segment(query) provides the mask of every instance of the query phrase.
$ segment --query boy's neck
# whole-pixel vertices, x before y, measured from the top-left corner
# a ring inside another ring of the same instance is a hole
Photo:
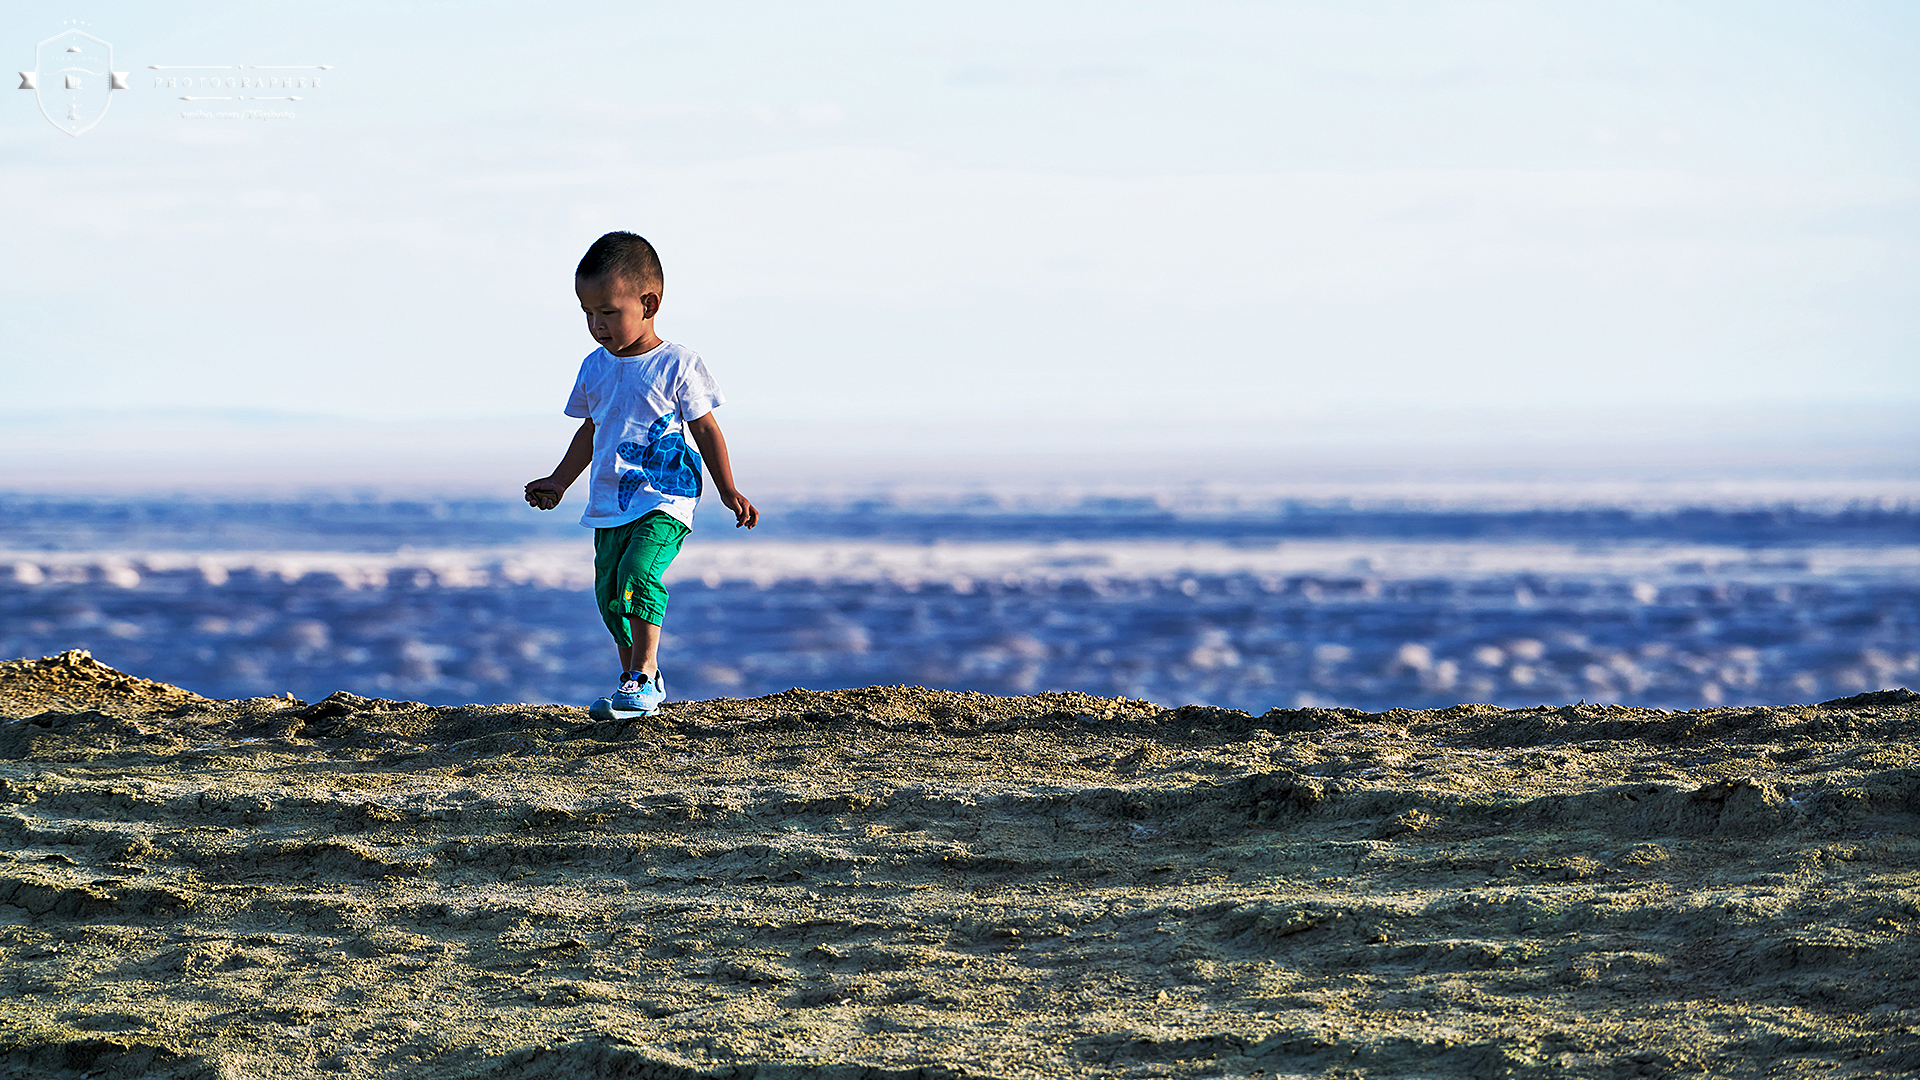
[[[664,341],[648,326],[641,334],[639,338],[621,350],[608,350],[610,354],[619,357],[628,358],[645,354],[660,346]]]

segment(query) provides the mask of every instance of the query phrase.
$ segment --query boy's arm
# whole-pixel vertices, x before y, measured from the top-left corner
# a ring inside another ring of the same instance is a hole
[[[561,461],[549,476],[529,482],[524,486],[526,501],[537,509],[550,510],[557,506],[566,490],[591,463],[594,437],[594,423],[591,417],[583,420]]]
[[[708,413],[686,424],[687,430],[691,433],[711,476],[720,499],[736,516],[736,527],[755,528],[759,516],[757,508],[735,487],[725,438],[712,412]]]

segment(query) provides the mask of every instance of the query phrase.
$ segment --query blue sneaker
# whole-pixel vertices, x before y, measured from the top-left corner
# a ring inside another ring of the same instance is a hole
[[[609,697],[596,701],[588,712],[597,719],[625,718],[637,715],[654,715],[665,698],[663,682],[658,676],[650,678],[639,671],[623,672],[622,683],[618,691]]]

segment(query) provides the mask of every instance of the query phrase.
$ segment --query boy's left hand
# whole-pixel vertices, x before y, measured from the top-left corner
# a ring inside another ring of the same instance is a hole
[[[524,488],[526,501],[538,510],[552,510],[559,504],[565,489],[550,477],[528,482]]]
[[[743,495],[736,491],[719,491],[718,495],[723,504],[736,515],[736,528],[744,527],[750,529],[757,526],[759,516],[757,508]]]

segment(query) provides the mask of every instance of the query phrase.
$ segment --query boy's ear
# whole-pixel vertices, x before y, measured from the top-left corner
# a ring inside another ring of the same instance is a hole
[[[655,292],[648,292],[642,295],[644,318],[654,318],[660,308],[660,295]]]

